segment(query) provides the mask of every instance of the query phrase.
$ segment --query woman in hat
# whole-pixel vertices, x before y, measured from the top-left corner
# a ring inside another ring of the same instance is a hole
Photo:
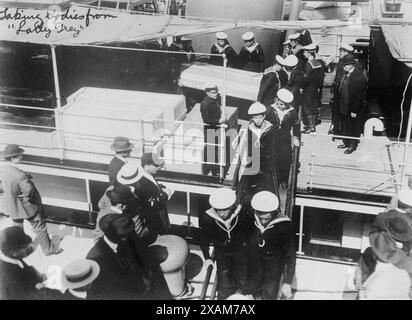
[[[201,248],[207,264],[211,263],[211,259],[209,253],[209,244],[212,243],[215,249],[215,257],[217,265],[218,289],[218,299],[222,300],[235,293],[243,293],[246,288],[247,254],[247,246],[253,226],[253,222],[240,205],[236,205],[236,192],[227,188],[220,188],[214,190],[211,194],[209,200],[210,207],[201,218]]]
[[[1,204],[1,211],[7,215],[13,220],[13,224],[22,228],[24,220],[27,220],[31,225],[36,235],[37,240],[45,256],[62,253],[63,249],[59,248],[56,241],[52,242],[49,236],[44,218],[41,195],[34,184],[30,175],[25,173],[17,167],[23,156],[24,150],[17,145],[13,144],[9,144],[5,148],[2,155],[6,163],[0,175],[0,180],[3,193]]]
[[[214,65],[223,66],[223,61],[222,57],[225,57],[227,58],[227,66],[233,68],[237,68],[238,59],[238,55],[229,43],[227,34],[223,32],[216,33],[217,42],[212,45],[211,50],[211,54],[219,54],[223,56],[221,57],[215,56],[210,56],[210,63]]]
[[[304,47],[303,47],[305,58],[306,56],[307,61],[305,65],[303,77],[302,81],[303,97],[303,121],[305,125],[304,133],[316,132],[317,97],[323,85],[325,74],[321,64],[316,58],[316,45],[312,43]]]
[[[259,102],[255,102],[250,107],[248,111],[250,118],[250,122],[248,126],[246,143],[242,161],[244,168],[241,177],[239,192],[241,193],[245,190],[249,189],[251,185],[256,185],[267,190],[271,190],[278,195],[278,185],[275,166],[276,148],[275,143],[276,133],[276,129],[270,122],[266,120],[267,108]]]
[[[244,44],[241,48],[239,52],[239,67],[245,70],[255,72],[263,72],[265,65],[265,58],[262,47],[259,43],[254,40],[254,32],[247,32],[242,35],[242,39],[244,40]]]
[[[267,191],[262,191],[255,194],[252,200],[251,204],[254,211],[254,229],[250,243],[249,274],[250,291],[256,299],[271,300],[276,300],[278,296],[282,274],[285,273],[280,292],[287,299],[292,298],[292,292],[291,285],[295,274],[296,256],[294,242],[294,235],[292,225],[290,219],[279,211],[279,201],[275,194]]]
[[[274,63],[272,67],[267,69],[264,74],[260,82],[259,90],[258,92],[257,101],[267,106],[271,105],[274,101],[276,96],[277,91],[287,83],[288,76],[285,70],[282,69],[286,61],[280,56],[276,55]]]
[[[291,162],[292,162],[291,138],[293,146],[300,146],[299,138],[300,125],[297,112],[291,105],[294,98],[292,93],[289,90],[282,88],[277,91],[277,97],[275,102],[268,108],[267,117],[268,121],[272,123],[276,129],[276,138],[274,142],[276,149],[275,155],[276,159],[276,172],[278,180],[284,190],[287,189]],[[293,134],[291,137],[291,130],[293,130]]]

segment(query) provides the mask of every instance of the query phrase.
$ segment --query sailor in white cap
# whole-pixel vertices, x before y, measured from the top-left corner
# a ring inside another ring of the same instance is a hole
[[[267,69],[261,80],[258,93],[257,100],[266,106],[268,106],[274,102],[277,90],[286,84],[287,80],[287,75],[286,71],[281,68],[285,65],[285,61],[280,55],[276,55],[273,66]]]
[[[287,216],[283,215],[279,209],[279,201],[276,195],[267,191],[260,191],[253,196],[251,203],[255,218],[255,227],[251,242],[251,246],[250,251],[253,255],[250,259],[250,269],[252,293],[255,298],[266,300],[277,300],[282,273],[285,271],[281,293],[286,299],[292,298],[291,284],[294,277],[295,271],[296,257],[294,243],[294,235],[291,221]]]
[[[214,83],[209,83],[205,85],[205,92],[206,94],[200,105],[200,111],[202,116],[202,120],[204,124],[204,137],[205,141],[204,154],[204,163],[202,166],[203,175],[207,175],[210,173],[214,176],[219,176],[220,168],[218,164],[210,164],[210,162],[218,162],[218,157],[219,147],[215,145],[215,137],[217,133],[216,130],[220,130],[222,125],[228,120],[222,109],[218,86]],[[213,141],[208,141],[208,137],[213,137]]]
[[[303,122],[305,126],[303,133],[308,133],[316,131],[317,100],[319,92],[323,86],[324,76],[325,78],[325,73],[320,62],[316,58],[316,46],[313,42],[303,47],[304,56],[308,59],[305,65],[302,83],[303,93]]]
[[[253,216],[246,213],[241,206],[236,203],[236,194],[234,190],[225,187],[212,190],[209,200],[210,207],[202,216],[200,227],[200,242],[202,251],[207,265],[212,264],[209,252],[209,244],[213,244],[215,251],[215,258],[217,265],[218,289],[218,299],[222,300],[235,293],[243,293],[246,288],[246,277],[248,254],[247,249],[253,227]]]
[[[298,51],[299,51],[302,49],[302,45],[300,43],[301,34],[299,33],[294,33],[288,37],[288,39],[290,42],[291,49],[291,53],[296,55]]]
[[[239,52],[239,67],[245,70],[255,72],[263,72],[264,68],[265,60],[263,50],[260,44],[254,40],[254,32],[247,32],[242,35],[242,39],[244,40],[244,44]]]
[[[242,161],[245,167],[241,183],[247,190],[251,185],[258,184],[277,192],[278,186],[275,169],[275,142],[276,129],[270,122],[266,120],[267,107],[259,102],[254,102],[249,108],[248,113],[251,119],[247,131],[247,151],[244,152],[244,157]]]
[[[291,139],[294,146],[300,146],[299,136],[300,126],[297,112],[291,105],[294,98],[292,92],[284,88],[282,88],[277,91],[277,96],[275,102],[268,108],[267,115],[267,120],[273,124],[276,129],[276,139],[274,143],[276,150],[275,154],[276,158],[275,164],[278,182],[285,191],[288,186],[288,181],[290,168],[292,157]],[[293,134],[291,137],[291,129],[293,129]]]
[[[210,56],[210,63],[214,65],[223,66],[223,58],[227,58],[227,66],[233,68],[237,66],[238,55],[234,49],[230,45],[228,39],[228,35],[224,32],[217,32],[216,34],[217,42],[212,45],[211,50],[211,54],[219,54],[223,57],[215,56]]]
[[[353,52],[354,48],[348,44],[342,43],[339,49],[339,59],[337,63],[335,77],[331,86],[331,93],[333,94],[332,117],[332,127],[329,133],[338,135],[343,134],[343,120],[340,115],[339,106],[339,101],[338,97],[339,93],[339,87],[343,77],[344,73],[342,60],[346,55],[350,58],[354,58]]]

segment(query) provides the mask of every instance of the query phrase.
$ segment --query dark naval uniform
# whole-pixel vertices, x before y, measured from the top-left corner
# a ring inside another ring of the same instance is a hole
[[[244,45],[243,45],[239,53],[239,63],[241,68],[248,71],[257,72],[263,72],[264,70],[265,57],[264,56],[263,50],[259,43],[255,42],[250,49]]]
[[[238,63],[238,55],[234,49],[228,44],[226,44],[223,48],[217,43],[216,43],[212,45],[211,49],[211,53],[214,54],[225,54],[227,58],[228,62],[227,61],[227,66],[232,68],[236,68]],[[214,56],[210,56],[210,64],[221,66],[223,66],[223,59],[222,57]]]
[[[303,74],[303,70],[297,66],[295,66],[292,70],[290,74],[289,78],[285,86],[285,88],[292,92],[294,98],[291,104],[297,111],[300,104],[301,106],[302,100],[302,96],[300,92],[302,85]]]
[[[264,74],[262,78],[260,83],[259,90],[257,98],[257,101],[267,106],[271,105],[275,100],[276,94],[279,89],[286,85],[288,79],[288,75],[283,69],[278,72],[272,70]]]
[[[220,130],[219,123],[222,114],[220,98],[214,99],[210,98],[207,93],[200,106],[200,110],[202,117],[203,122],[208,125],[204,125],[204,138],[206,143],[210,143],[219,144],[219,138],[220,134],[215,130]],[[205,145],[204,150],[204,162],[210,162],[219,163],[219,147],[212,145]],[[219,164],[203,164],[202,169],[203,175],[207,175],[210,171],[216,177],[219,173]],[[210,137],[213,132],[214,141],[207,141],[208,133]]]
[[[324,71],[320,62],[316,59],[312,59],[306,63],[302,82],[303,94],[303,112],[305,123],[310,129],[314,130],[316,125],[316,113],[317,99],[320,89],[323,85],[324,75],[325,77]]]
[[[270,300],[277,299],[282,275],[284,274],[283,282],[288,284],[292,283],[295,272],[296,258],[292,225],[290,219],[285,216],[274,218],[265,228],[261,224],[256,216],[255,227],[250,244],[251,255],[249,259],[249,276],[251,292],[255,295],[261,297],[265,300]]]
[[[276,129],[275,141],[273,142],[276,147],[275,158],[276,172],[279,183],[288,183],[291,161],[292,163],[291,131],[293,129],[293,136],[299,136],[300,130],[300,125],[298,121],[298,115],[296,110],[292,107],[284,111],[282,111],[273,105],[268,108],[267,120],[271,122]]]
[[[239,290],[244,291],[246,287],[247,257],[247,247],[253,227],[253,218],[247,215],[240,205],[239,205],[230,217],[226,220],[221,219],[213,207],[206,211],[201,220],[201,246],[205,259],[210,259],[209,252],[209,244],[214,245],[217,266],[218,286],[218,299],[225,299],[232,294]]]

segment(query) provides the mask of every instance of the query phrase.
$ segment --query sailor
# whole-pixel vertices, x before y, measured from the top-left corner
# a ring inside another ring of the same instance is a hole
[[[94,281],[100,276],[100,267],[98,263],[94,261],[87,259],[80,259],[74,261],[70,263],[63,269],[61,277],[62,286],[67,290],[63,297],[64,300],[93,300],[100,299],[100,296],[90,296],[89,292],[93,286]]]
[[[342,133],[342,128],[341,119],[339,118],[340,114],[339,109],[339,87],[344,73],[342,60],[344,56],[349,56],[349,58],[354,58],[353,52],[354,48],[348,44],[342,43],[339,49],[339,59],[337,63],[335,77],[333,82],[331,86],[331,93],[333,94],[332,115],[332,122],[333,128],[330,133],[338,135]]]
[[[212,45],[211,50],[211,54],[221,54],[223,57],[214,56],[210,56],[210,63],[214,65],[223,66],[223,58],[225,57],[227,60],[227,66],[232,68],[236,68],[238,60],[238,55],[229,43],[228,39],[228,35],[224,32],[217,32],[216,34],[217,42]]]
[[[254,195],[251,204],[254,211],[255,220],[254,225],[255,226],[251,241],[249,273],[250,289],[255,299],[272,300],[278,299],[279,287],[281,286],[281,295],[287,299],[292,298],[292,292],[291,285],[295,272],[296,256],[294,242],[294,235],[291,222],[289,218],[281,213],[279,209],[279,201],[275,194],[267,191],[261,191]],[[283,272],[285,273],[282,286],[281,282]]]
[[[216,145],[219,144],[221,125],[227,121],[226,114],[222,111],[221,101],[217,85],[213,83],[209,83],[205,85],[205,92],[206,94],[200,105],[200,111],[202,116],[202,120],[204,124],[204,139],[205,143],[204,152],[204,163],[202,166],[203,175],[207,175],[210,173],[214,176],[218,177],[220,173],[219,160],[219,147]]]
[[[123,165],[127,163],[127,159],[131,154],[132,149],[133,150],[134,146],[127,137],[115,137],[111,146],[111,148],[115,153],[115,155],[111,161],[108,167],[109,185],[116,185],[116,177],[118,172]]]
[[[257,72],[264,72],[265,59],[264,55],[263,50],[260,44],[254,40],[254,32],[247,32],[242,35],[242,39],[244,40],[244,44],[240,50],[239,55],[239,64],[241,68],[248,71]]]
[[[246,150],[243,154],[242,163],[245,168],[242,174],[238,193],[242,194],[244,190],[249,190],[251,185],[255,185],[259,188],[270,190],[277,194],[278,192],[278,185],[275,167],[275,156],[276,148],[275,144],[276,134],[276,128],[270,122],[266,120],[267,108],[259,102],[254,102],[249,108],[248,113],[250,117],[250,122],[248,126],[246,143]]]
[[[280,55],[276,55],[273,66],[270,68],[266,69],[260,83],[257,99],[257,101],[267,106],[271,105],[274,101],[276,96],[276,92],[287,83],[288,77],[287,72],[281,68],[285,65],[285,61]]]
[[[246,213],[241,206],[236,204],[236,192],[228,188],[219,188],[213,190],[210,196],[209,201],[211,207],[202,215],[201,224],[201,247],[207,265],[212,263],[209,252],[209,244],[213,244],[215,251],[215,258],[217,265],[218,287],[218,299],[222,300],[235,293],[242,294],[246,288],[247,254],[247,246],[253,226],[253,220]]]
[[[339,105],[340,117],[342,121],[343,133],[346,136],[355,137],[351,139],[342,139],[343,143],[337,147],[343,149],[347,148],[344,153],[346,154],[350,154],[356,150],[359,142],[359,139],[362,127],[362,113],[364,109],[364,103],[367,81],[362,72],[359,70],[353,57],[346,55],[342,60],[343,68],[345,73],[341,81],[339,88]]]
[[[304,68],[305,64],[307,60],[305,56],[304,55],[303,45],[301,44],[301,40],[302,38],[301,33],[296,33],[294,34],[293,34],[288,37],[288,41],[290,42],[290,54],[291,54],[295,55],[298,59],[298,66],[302,71]]]
[[[305,125],[304,133],[316,132],[316,112],[317,114],[316,106],[317,108],[316,100],[320,90],[323,85],[325,74],[320,63],[316,58],[316,45],[312,43],[304,47],[303,46],[304,54],[308,61],[305,66],[302,82],[303,94],[303,121]]]
[[[302,85],[303,70],[298,67],[298,58],[294,55],[288,55],[285,59],[285,69],[288,75],[288,80],[285,86],[285,88],[292,92],[294,98],[292,102],[292,106],[294,107],[296,111],[299,111],[299,107],[301,104],[301,94],[300,90]]]
[[[150,232],[157,235],[164,234],[168,232],[170,228],[170,222],[167,207],[167,201],[172,195],[172,190],[157,182],[156,177],[159,172],[165,165],[164,160],[160,159],[157,154],[152,152],[153,153],[143,153],[141,160],[141,167],[143,168],[142,177],[135,185],[135,194],[140,198],[146,224]]]
[[[34,184],[31,175],[24,172],[18,168],[18,164],[22,161],[24,150],[15,144],[8,144],[0,154],[5,159],[5,164],[0,175],[0,189],[2,189],[1,209],[0,211],[6,215],[12,220],[14,225],[23,229],[24,219],[31,224],[32,228],[36,235],[37,241],[41,248],[44,255],[48,256],[61,253],[63,249],[59,248],[58,242],[59,238],[55,235],[53,241],[50,239],[45,221],[41,196],[38,190]]]
[[[187,60],[186,62],[190,63],[195,61],[196,59],[196,57],[194,53],[195,52],[193,47],[192,44],[192,39],[188,37],[184,36],[182,38],[181,36],[182,51],[185,52],[186,52],[186,56]]]
[[[317,125],[321,124],[322,110],[322,105],[323,85],[323,81],[322,84],[319,89],[316,98],[316,125]],[[315,49],[316,54],[315,56],[317,60],[321,65],[323,71],[326,73],[328,72],[328,68],[326,65],[325,61],[324,61],[319,53],[319,45],[316,44],[316,51]]]
[[[288,180],[292,159],[291,138],[293,146],[300,146],[299,138],[300,128],[297,111],[291,106],[294,98],[292,93],[288,90],[284,88],[280,88],[277,93],[277,97],[274,103],[268,109],[267,119],[273,124],[276,130],[276,139],[274,143],[276,150],[275,154],[276,160],[276,171],[278,182],[282,187],[282,189],[286,190],[288,186]],[[293,134],[291,137],[291,129],[293,129]]]

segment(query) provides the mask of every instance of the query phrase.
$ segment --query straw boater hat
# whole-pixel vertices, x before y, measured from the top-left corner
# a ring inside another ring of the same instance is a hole
[[[224,210],[229,208],[235,204],[236,200],[236,194],[234,190],[227,188],[220,188],[213,190],[213,191],[210,196],[209,201],[210,205],[215,209],[220,210]]]
[[[276,195],[271,192],[267,191],[260,191],[253,196],[251,203],[252,208],[257,211],[259,212],[266,213],[273,212],[277,210],[279,206],[279,201]]]
[[[5,147],[3,152],[1,152],[1,156],[4,158],[7,158],[19,155],[24,153],[26,151],[18,146],[19,145],[14,144],[10,144]]]
[[[139,165],[138,163],[133,162],[129,162],[124,164],[118,172],[116,178],[116,179],[120,184],[124,185],[128,185],[133,184],[140,180],[143,174],[143,170]]]
[[[125,137],[115,137],[112,146],[111,144],[111,149],[115,151],[116,152],[120,152],[132,150],[134,147],[134,146],[131,142],[130,144],[129,138]]]
[[[261,114],[266,113],[266,106],[259,102],[255,102],[249,107],[248,111],[248,115],[253,116],[253,115],[257,115]]]
[[[74,289],[83,287],[93,282],[98,276],[100,272],[100,268],[97,262],[87,259],[82,259],[71,262],[63,271],[62,274],[62,284],[64,288],[70,289]]]

